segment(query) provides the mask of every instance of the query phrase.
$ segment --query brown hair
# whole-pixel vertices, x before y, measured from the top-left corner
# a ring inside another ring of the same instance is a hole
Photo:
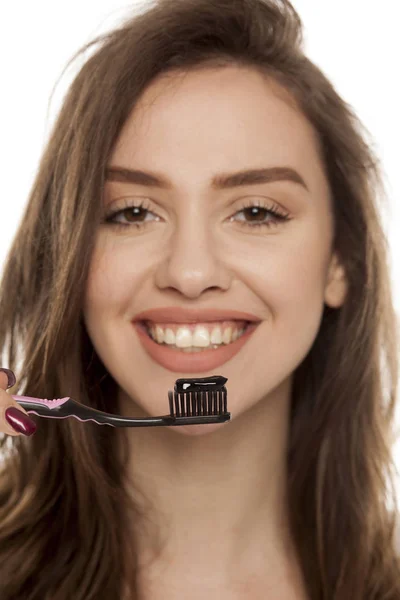
[[[0,348],[8,354],[2,363],[15,371],[19,387],[9,392],[49,398],[69,395],[94,407],[112,412],[117,386],[94,351],[81,318],[82,302],[97,227],[102,217],[101,199],[107,162],[124,123],[146,87],[161,73],[234,65],[257,69],[283,86],[317,132],[334,203],[335,247],[344,267],[349,284],[346,302],[340,309],[326,307],[315,343],[294,375],[288,460],[289,472],[290,519],[310,599],[395,600],[400,598],[400,566],[394,543],[396,504],[392,450],[395,439],[393,428],[398,379],[398,326],[392,300],[387,244],[381,220],[382,185],[377,158],[373,155],[359,121],[323,74],[303,53],[301,20],[288,0],[159,0],[141,10],[121,26],[86,45],[71,60],[98,44],[71,84],[46,147],[25,210],[6,261],[0,289]],[[0,595],[3,600],[90,600],[121,597],[121,587],[134,563],[124,531],[122,507],[129,505],[121,480],[122,461],[117,452],[115,429],[87,423],[84,427],[73,419],[58,421],[42,419],[33,438],[3,437],[5,456],[0,477]],[[395,510],[386,505],[390,494]],[[130,597],[135,597],[134,575]]]

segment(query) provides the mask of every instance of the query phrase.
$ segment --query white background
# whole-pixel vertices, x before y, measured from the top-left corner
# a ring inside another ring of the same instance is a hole
[[[70,0],[66,2],[43,0],[23,0],[19,2],[3,2],[0,9],[1,34],[0,39],[1,72],[0,77],[0,147],[1,180],[0,219],[0,272],[19,221],[22,215],[45,141],[66,89],[81,64],[82,58],[68,69],[60,81],[61,73],[67,62],[84,43],[117,24],[132,11],[138,2],[123,3],[116,0]],[[400,103],[400,86],[398,81],[400,50],[398,27],[400,0],[312,0],[292,0],[303,21],[307,53],[329,77],[343,98],[354,107],[357,113],[370,132],[371,140],[382,162],[390,210],[388,218],[384,220],[391,250],[391,263],[396,309],[400,315],[400,235],[400,193],[399,156],[400,120],[398,114]],[[400,468],[400,439],[395,452],[396,464]]]

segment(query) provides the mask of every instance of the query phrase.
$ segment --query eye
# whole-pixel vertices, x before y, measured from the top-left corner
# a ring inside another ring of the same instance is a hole
[[[250,202],[246,204],[235,213],[228,221],[237,221],[233,218],[241,213],[251,219],[249,220],[239,220],[240,226],[248,228],[265,227],[269,227],[290,220],[289,214],[276,205],[265,205],[259,200],[258,203]],[[147,226],[148,222],[145,217],[151,215],[155,216],[157,221],[159,219],[155,213],[151,211],[144,201],[137,204],[130,201],[124,208],[111,211],[107,214],[104,220],[104,224],[118,228],[128,228],[133,226],[137,229],[142,229]],[[115,220],[121,217],[128,220],[124,222]]]
[[[146,226],[146,222],[142,218],[150,214],[155,216],[153,212],[149,210],[148,205],[146,208],[146,202],[142,201],[138,204],[128,201],[126,201],[127,203],[124,208],[111,211],[107,214],[104,220],[104,224],[119,228],[120,227],[124,228],[132,226],[138,229],[140,229]],[[124,222],[116,221],[116,217],[121,217],[128,219],[128,222]],[[138,220],[134,219],[138,218]]]
[[[250,201],[235,213],[235,215],[242,213],[250,217],[251,221],[240,221],[241,226],[250,228],[263,227],[269,227],[290,220],[289,214],[273,203],[267,206],[261,200],[256,203]],[[230,221],[234,218],[231,216]],[[268,220],[264,219],[269,216]]]

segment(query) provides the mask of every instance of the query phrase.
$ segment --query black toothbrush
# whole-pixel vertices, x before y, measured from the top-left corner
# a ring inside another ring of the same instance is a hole
[[[92,421],[100,425],[109,425],[115,427],[142,427],[221,423],[230,420],[231,415],[227,410],[227,391],[224,384],[228,381],[226,377],[215,375],[207,378],[177,379],[173,391],[168,391],[170,414],[165,416],[140,418],[124,417],[97,410],[82,404],[69,397],[50,400],[18,395],[10,395],[13,399],[29,413],[33,413],[40,417],[61,419],[73,417],[81,421]]]

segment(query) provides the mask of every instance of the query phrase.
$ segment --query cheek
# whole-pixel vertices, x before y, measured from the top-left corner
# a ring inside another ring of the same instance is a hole
[[[116,251],[107,251],[103,248],[96,249],[93,255],[86,285],[84,301],[84,310],[85,314],[103,314],[107,312],[114,312],[118,306],[121,307],[124,301],[124,297],[129,297],[129,284],[132,283],[132,275],[128,275],[130,262],[127,260],[126,256]]]
[[[307,242],[291,244],[290,252],[283,252],[281,248],[274,256],[271,252],[265,259],[263,267],[263,274],[254,280],[256,286],[252,289],[263,300],[273,328],[275,342],[284,346],[286,352],[293,352],[292,360],[300,362],[311,346],[318,332],[324,308],[324,294],[326,263],[325,248],[315,239],[308,238]]]
[[[289,313],[302,311],[299,316],[313,306],[323,302],[324,290],[328,260],[328,249],[319,236],[314,234],[311,228],[294,231],[287,237],[283,236],[274,243],[263,248],[259,247],[257,260],[245,259],[240,266],[243,274],[251,285],[253,289],[267,304],[274,313]]]

